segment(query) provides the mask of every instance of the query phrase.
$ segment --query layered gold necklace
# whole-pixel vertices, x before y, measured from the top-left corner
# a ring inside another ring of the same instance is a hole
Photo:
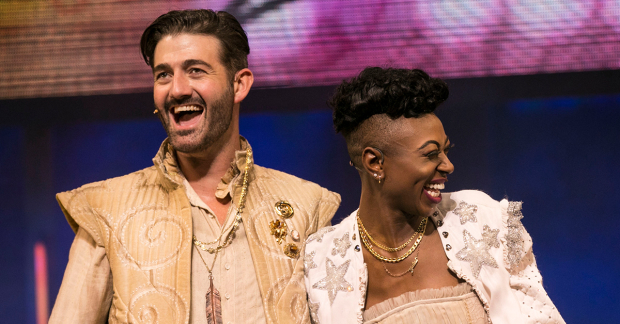
[[[418,247],[424,235],[428,221],[428,217],[424,218],[419,225],[416,231],[408,241],[398,247],[392,248],[379,243],[373,239],[369,232],[365,228],[359,216],[359,210],[357,216],[357,220],[361,239],[366,249],[370,252],[372,256],[384,263],[399,263],[411,256]],[[380,249],[390,252],[397,252],[402,250],[408,246],[413,241],[415,237],[417,237],[410,249],[405,253],[399,257],[392,258],[383,256],[374,250],[373,244]],[[391,276],[398,277],[410,272],[413,276],[413,270],[418,262],[417,255],[409,269],[401,274],[392,274],[383,263],[384,270]]]
[[[227,230],[222,231],[219,238],[212,242],[203,242],[197,239],[195,235],[193,237],[193,243],[197,251],[209,274],[210,286],[206,294],[206,309],[207,323],[222,323],[221,297],[219,291],[214,288],[212,272],[219,252],[231,244],[241,221],[241,215],[245,206],[248,187],[248,177],[250,165],[252,161],[252,150],[248,147],[246,150],[246,161],[243,179],[243,183],[239,201],[239,204],[234,222],[231,226],[229,231]],[[198,249],[214,254],[213,260],[210,269]],[[207,246],[220,242],[214,249]],[[222,242],[222,236],[228,231],[228,233]]]

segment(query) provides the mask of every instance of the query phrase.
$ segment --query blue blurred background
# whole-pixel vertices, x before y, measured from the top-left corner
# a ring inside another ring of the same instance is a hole
[[[438,59],[448,50],[429,45],[439,57],[431,62],[428,56],[418,63],[412,55],[410,67],[428,68],[437,76],[445,77],[451,89],[450,98],[437,112],[455,148],[449,153],[456,169],[445,190],[480,189],[497,199],[506,198],[524,201],[524,224],[534,240],[534,251],[548,293],[568,323],[620,323],[620,247],[617,234],[620,229],[620,210],[612,206],[620,201],[620,150],[616,147],[620,139],[620,43],[614,21],[601,19],[597,32],[573,37],[564,35],[567,47],[553,43],[548,51],[521,52],[522,59],[531,59],[530,55],[550,55],[532,70],[515,63],[521,70],[499,70],[485,67],[485,59],[472,63],[472,69],[450,74],[451,63]],[[47,250],[48,306],[52,306],[62,280],[70,246],[74,236],[54,198],[55,193],[76,188],[86,183],[123,175],[152,165],[151,160],[166,135],[152,111],[152,96],[144,81],[130,91],[92,87],[37,93],[37,83],[21,83],[22,79],[15,77],[0,86],[0,110],[4,118],[0,120],[0,247],[0,312],[3,323],[36,323],[34,246],[39,241]],[[241,132],[253,145],[256,164],[281,170],[318,183],[342,195],[342,205],[333,222],[337,223],[358,205],[360,186],[357,172],[349,166],[344,140],[333,131],[330,111],[325,103],[340,79],[352,76],[350,71],[344,70],[330,78],[318,80],[311,75],[306,82],[288,82],[285,71],[252,91],[242,105]],[[595,51],[581,58],[583,65],[567,65],[558,71],[545,68],[554,65],[552,57],[574,55],[575,43],[586,47],[593,42],[597,36],[599,46],[612,48],[607,57]],[[568,1],[611,9],[610,17],[620,17],[620,1]],[[385,53],[375,50],[376,65],[389,65],[394,52],[387,49]],[[250,55],[251,64],[259,71],[256,78],[269,78],[268,68]],[[0,35],[5,43],[14,39],[13,28],[0,24]],[[248,17],[244,24],[257,24],[262,19],[274,22],[263,13]],[[14,54],[5,48],[0,58],[5,74],[12,71],[3,58]],[[145,26],[131,26],[138,31],[128,56],[136,54],[139,33]],[[476,15],[468,7],[459,12],[458,7],[444,15]],[[276,5],[267,11],[270,16],[292,9]],[[467,49],[469,39],[456,40],[462,50]],[[155,17],[171,7],[162,4],[162,10],[149,14]],[[53,74],[41,78],[54,85]],[[380,28],[386,22],[374,21],[378,30],[391,32]],[[149,73],[147,66],[139,66],[141,73]],[[410,35],[405,33],[400,36],[405,43]],[[487,43],[482,50],[494,48]],[[477,44],[482,41],[477,38],[470,41]],[[29,89],[11,92],[18,87]],[[38,75],[34,68],[29,75]]]

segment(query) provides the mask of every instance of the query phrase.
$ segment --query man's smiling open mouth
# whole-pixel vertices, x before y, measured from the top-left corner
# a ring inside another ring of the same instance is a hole
[[[187,105],[183,105],[174,107],[170,110],[176,124],[182,127],[187,126],[191,126],[198,122],[201,116],[204,111],[203,107],[196,105],[191,104]]]

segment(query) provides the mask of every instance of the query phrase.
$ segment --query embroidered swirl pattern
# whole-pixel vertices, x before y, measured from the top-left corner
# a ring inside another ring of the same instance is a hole
[[[189,229],[187,225],[182,222],[181,217],[169,214],[169,212],[159,207],[148,206],[131,209],[123,218],[117,232],[118,241],[116,241],[119,253],[128,266],[145,270],[149,270],[164,266],[176,261],[181,251],[188,246]],[[138,230],[138,240],[131,234]],[[144,224],[138,229],[134,228],[135,224]]]
[[[128,306],[128,312],[129,322],[154,324],[158,323],[161,324],[168,323],[173,324],[185,322],[187,303],[176,293],[174,289],[160,285],[148,285],[137,289],[133,294]]]

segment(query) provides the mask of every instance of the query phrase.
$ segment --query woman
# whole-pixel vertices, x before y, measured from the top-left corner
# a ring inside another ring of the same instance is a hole
[[[318,323],[565,323],[544,290],[531,248],[531,238],[521,224],[521,203],[504,200],[497,202],[482,192],[470,190],[452,193],[441,193],[448,176],[455,169],[446,155],[452,145],[445,133],[442,124],[432,111],[449,96],[447,85],[419,70],[367,68],[349,82],[342,82],[330,103],[334,110],[335,129],[344,135],[352,164],[358,171],[363,182],[359,209],[335,226],[323,228],[308,238],[305,250],[306,287],[312,320]]]

